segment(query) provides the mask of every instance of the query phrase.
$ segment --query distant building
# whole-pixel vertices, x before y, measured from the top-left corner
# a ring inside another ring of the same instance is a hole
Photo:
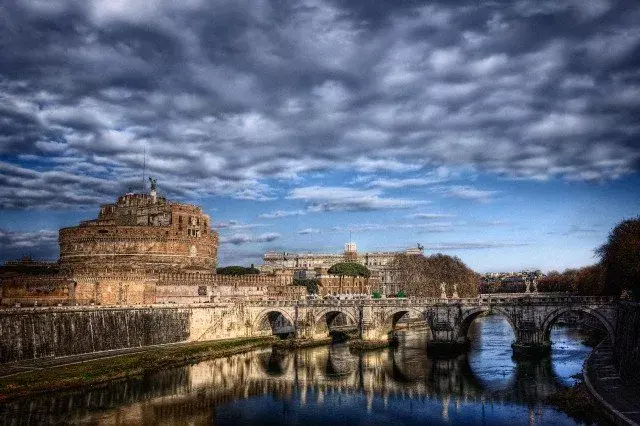
[[[373,291],[379,289],[381,285],[380,280],[376,277],[362,277],[342,276],[322,274],[317,276],[318,284],[318,295],[324,297],[330,295],[339,297],[342,296],[357,296],[361,295],[370,297]]]
[[[263,263],[260,267],[261,271],[268,272],[274,269],[285,269],[292,270],[298,276],[306,275],[317,268],[329,268],[339,262],[357,262],[367,267],[376,281],[372,281],[371,291],[379,291],[383,294],[388,295],[396,294],[404,288],[402,284],[394,280],[394,270],[391,265],[394,258],[397,254],[419,255],[423,253],[422,248],[411,248],[404,251],[394,252],[372,252],[358,253],[356,243],[350,242],[345,244],[344,253],[330,253],[326,254],[314,253],[289,253],[267,252],[263,255]]]

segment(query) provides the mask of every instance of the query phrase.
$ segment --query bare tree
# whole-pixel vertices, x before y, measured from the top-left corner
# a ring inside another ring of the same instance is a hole
[[[441,254],[436,254],[431,256],[399,254],[394,257],[391,264],[394,269],[394,281],[399,282],[409,296],[434,297],[440,297],[440,284],[444,282],[448,296],[452,295],[455,283],[458,287],[458,293],[460,297],[475,297],[478,291],[479,275],[469,268],[457,257],[453,257]]]

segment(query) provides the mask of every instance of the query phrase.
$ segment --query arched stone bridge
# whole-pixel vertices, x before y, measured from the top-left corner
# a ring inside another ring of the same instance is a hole
[[[476,298],[442,299],[436,298],[378,299],[329,301],[267,301],[246,303],[243,308],[248,334],[252,335],[279,334],[290,334],[297,338],[317,339],[326,338],[331,330],[354,330],[362,340],[377,341],[388,339],[401,318],[424,320],[430,329],[432,339],[430,343],[433,348],[464,345],[467,341],[467,332],[473,320],[482,315],[493,314],[503,316],[512,327],[516,339],[513,346],[515,351],[546,350],[550,348],[550,330],[557,319],[565,313],[575,311],[584,313],[598,320],[612,340],[615,331],[617,299],[609,297],[556,294],[505,294],[501,295],[486,295]]]

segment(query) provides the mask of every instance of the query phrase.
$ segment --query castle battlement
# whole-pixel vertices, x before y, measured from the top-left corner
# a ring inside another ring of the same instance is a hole
[[[225,275],[215,275],[215,281],[216,285],[239,286],[276,286],[293,285],[293,275],[276,275],[250,274],[248,275],[237,276]]]

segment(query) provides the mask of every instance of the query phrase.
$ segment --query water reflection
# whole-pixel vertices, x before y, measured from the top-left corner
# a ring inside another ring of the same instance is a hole
[[[574,424],[572,420],[544,404],[545,397],[570,382],[574,369],[581,364],[588,351],[574,329],[558,328],[551,333],[554,340],[553,357],[541,362],[515,362],[511,357],[512,332],[507,322],[497,317],[479,318],[469,331],[475,342],[468,354],[451,359],[431,359],[425,352],[427,333],[408,331],[398,335],[400,345],[394,349],[354,354],[343,344],[291,352],[266,349],[158,372],[143,377],[109,385],[104,388],[52,394],[13,402],[0,407],[1,424],[62,423],[99,424],[237,424],[356,423],[389,422],[409,424],[477,423],[496,424]]]

